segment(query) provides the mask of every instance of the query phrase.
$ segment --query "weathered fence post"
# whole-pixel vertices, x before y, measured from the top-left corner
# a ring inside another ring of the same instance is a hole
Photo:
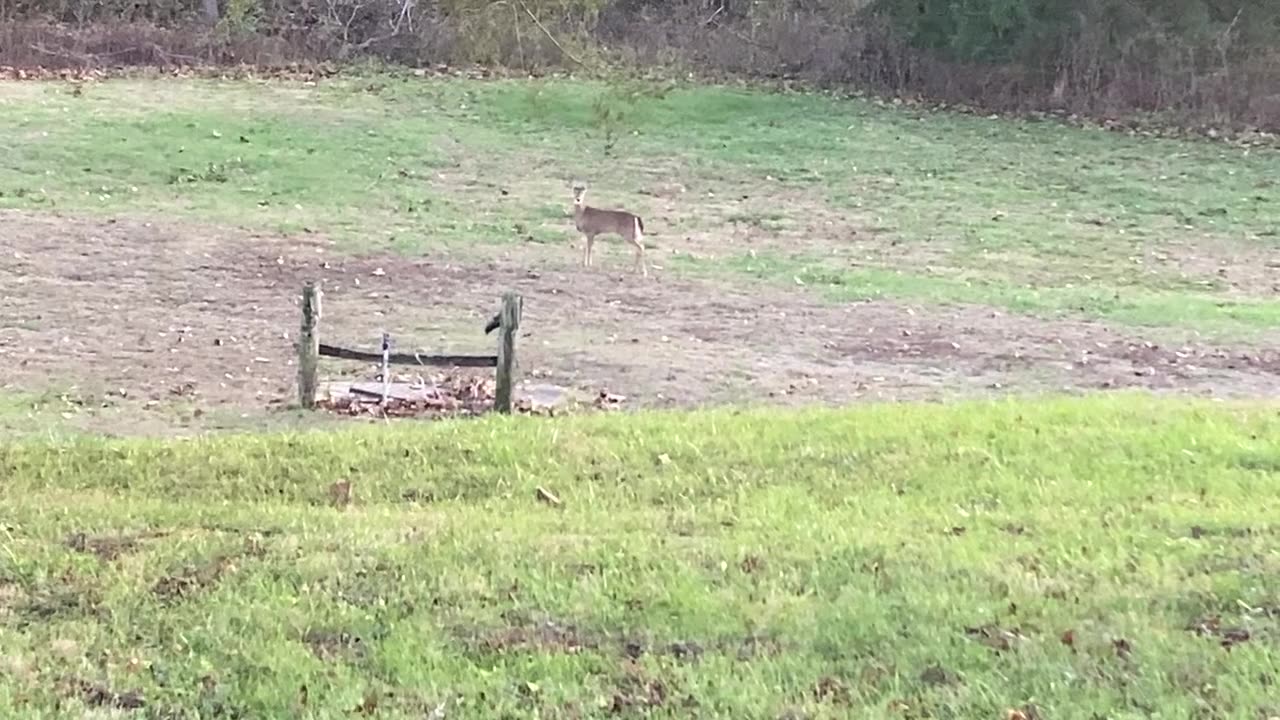
[[[508,414],[512,412],[516,361],[515,341],[522,310],[522,298],[517,292],[508,292],[503,295],[500,317],[500,332],[498,344],[494,409],[500,413]]]
[[[495,410],[508,414],[513,411],[517,364],[515,344],[522,313],[522,297],[516,292],[503,293],[501,310],[485,327],[486,334],[500,328],[497,355],[421,355],[417,353],[392,353],[390,333],[382,332],[381,352],[376,353],[360,351],[320,342],[320,322],[322,315],[322,292],[315,281],[310,281],[304,284],[302,295],[302,322],[297,342],[298,366],[298,400],[301,408],[314,409],[317,405],[319,357],[329,357],[366,362],[380,362],[382,373],[381,399],[384,406],[391,397],[391,364],[425,367],[496,367]],[[353,384],[350,392],[377,396],[378,392],[358,389]]]
[[[318,328],[321,312],[321,293],[314,282],[306,282],[302,294],[302,316],[300,333],[297,341],[298,363],[298,389],[300,406],[305,409],[312,409],[315,405],[318,386],[319,335]]]

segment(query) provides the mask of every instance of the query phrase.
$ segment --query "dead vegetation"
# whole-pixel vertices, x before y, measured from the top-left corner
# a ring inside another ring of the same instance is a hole
[[[317,658],[327,662],[333,662],[337,660],[348,661],[354,661],[366,656],[366,644],[360,636],[349,631],[318,628],[314,628],[307,631],[302,638],[302,642],[307,645]]]
[[[74,696],[80,698],[83,703],[91,707],[124,710],[138,710],[146,707],[146,701],[141,692],[136,690],[119,691],[101,683],[93,682],[80,678],[70,677],[62,680],[59,685],[60,692],[65,696]]]
[[[1017,35],[1011,57],[981,57],[982,42],[955,30],[956,54],[921,42],[894,3],[771,3],[766,5],[698,0],[529,3],[480,3],[456,0],[423,8],[405,0],[331,0],[325,3],[286,2],[223,8],[221,17],[199,19],[190,9],[165,2],[144,2],[125,9],[110,3],[18,3],[0,27],[0,64],[25,67],[86,68],[130,66],[267,65],[374,58],[422,67],[478,64],[519,69],[520,73],[597,69],[609,65],[649,70],[672,66],[705,74],[864,91],[993,111],[1036,110],[1097,117],[1111,123],[1139,122],[1117,116],[1162,114],[1170,122],[1213,133],[1244,127],[1278,128],[1277,51],[1253,25],[1265,26],[1271,16],[1265,3],[1240,4],[1234,19],[1208,19],[1225,11],[1216,5],[1172,19],[1154,3],[1093,3],[1068,21],[1038,17],[1039,43],[1006,4],[988,8],[992,24],[1003,29],[990,44]],[[920,17],[938,8],[920,2]]]
[[[470,629],[458,631],[464,645],[476,653],[501,655],[516,652],[523,652],[576,654],[599,647],[599,640],[592,635],[571,624],[563,624],[552,619],[522,622],[520,617],[514,617],[516,623],[489,629]]]
[[[104,608],[102,592],[96,585],[69,570],[59,577],[43,583],[14,592],[14,598],[11,606],[19,627],[71,618],[100,618],[107,612]]]
[[[67,538],[66,545],[73,550],[92,554],[104,562],[114,561],[122,556],[139,550],[142,541],[165,537],[169,533],[161,532],[145,532],[123,535],[109,535],[93,536],[87,535],[83,532],[75,532]]]
[[[166,575],[157,580],[152,587],[152,592],[162,603],[175,604],[196,595],[213,589],[224,576],[237,570],[236,563],[241,556],[234,553],[217,555],[204,562],[186,565],[176,571]]]

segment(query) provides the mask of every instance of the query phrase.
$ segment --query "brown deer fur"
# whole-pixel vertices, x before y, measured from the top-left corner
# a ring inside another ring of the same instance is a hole
[[[636,247],[635,264],[647,278],[647,266],[645,262],[644,225],[640,217],[628,211],[593,208],[585,204],[586,185],[574,185],[574,216],[576,229],[585,239],[583,265],[589,267],[592,261],[592,248],[597,235],[616,234]]]

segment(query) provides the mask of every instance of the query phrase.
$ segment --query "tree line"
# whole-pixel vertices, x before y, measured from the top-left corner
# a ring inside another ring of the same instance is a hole
[[[0,0],[0,63],[53,65],[218,62],[280,63],[307,60],[346,60],[366,56],[412,65],[482,63],[534,70],[604,64],[677,66],[705,73],[793,79],[817,86],[851,88],[1003,109],[1052,109],[1089,114],[1160,113],[1188,122],[1277,127],[1280,123],[1280,2],[1273,0]]]

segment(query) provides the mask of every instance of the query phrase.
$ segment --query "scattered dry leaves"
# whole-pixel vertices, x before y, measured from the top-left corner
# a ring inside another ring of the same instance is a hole
[[[618,409],[626,401],[626,396],[612,393],[604,390],[601,390],[594,403],[597,408],[607,410]]]
[[[492,409],[495,392],[494,378],[459,373],[455,374],[440,374],[416,384],[425,388],[430,387],[432,391],[412,400],[391,397],[384,402],[380,397],[354,392],[339,396],[322,398],[317,401],[318,408],[349,416],[396,417],[442,417],[479,415]],[[529,403],[516,403],[516,411],[530,412]]]
[[[813,695],[818,702],[829,702],[839,704],[847,704],[850,700],[850,694],[847,686],[841,679],[831,676],[823,676],[815,685],[813,689]]]
[[[363,639],[359,636],[344,630],[333,630],[314,628],[305,633],[302,640],[318,659],[326,661],[359,659],[365,656],[366,648]]]
[[[133,690],[118,692],[103,684],[92,682],[79,678],[65,678],[59,683],[61,692],[66,695],[78,695],[87,706],[113,708],[123,710],[135,710],[145,707],[146,703],[141,691]]]
[[[115,536],[89,536],[82,532],[75,532],[68,536],[65,542],[67,547],[78,552],[90,553],[96,555],[100,560],[109,562],[137,549],[139,541],[162,537],[168,534],[163,532],[147,532]]]
[[[183,567],[179,572],[162,577],[152,586],[152,592],[164,602],[176,602],[216,585],[224,575],[235,570],[235,555],[219,555],[203,565]]]
[[[695,641],[677,641],[667,645],[667,651],[670,655],[678,660],[683,661],[687,660],[691,661],[696,660],[703,654],[704,650],[702,646]]]
[[[435,502],[436,498],[433,491],[414,488],[410,488],[402,492],[401,497],[405,502],[423,504]]]
[[[496,390],[496,380],[491,376],[458,372],[437,374],[430,377],[392,375],[392,396],[384,401],[379,392],[371,392],[366,385],[341,394],[331,387],[330,395],[317,399],[316,408],[342,415],[378,418],[399,418],[418,417],[436,419],[451,417],[477,416],[492,411]],[[513,411],[520,414],[540,416],[557,416],[586,405],[578,402],[556,403],[540,402],[531,397],[517,397],[513,404]],[[599,409],[618,409],[624,397],[602,392],[593,405]]]
[[[330,502],[333,506],[339,509],[344,509],[352,504],[354,497],[352,483],[348,480],[339,480],[328,487],[328,494]]]
[[[1117,656],[1123,658],[1128,658],[1132,653],[1133,649],[1132,645],[1127,639],[1121,638],[1112,639],[1112,648]]]
[[[372,716],[377,712],[380,698],[376,691],[370,689],[364,696],[360,704],[354,710],[361,715]]]
[[[53,80],[80,81],[125,78],[168,77],[228,80],[280,80],[300,82],[316,82],[341,76],[344,70],[336,63],[312,61],[260,66],[247,65],[177,64],[161,66],[99,67],[68,67],[62,68],[31,66],[0,66],[0,79],[11,80],[44,81]],[[450,77],[464,79],[484,79],[511,74],[525,74],[478,66],[450,66],[442,64],[434,64],[407,71],[415,77]]]
[[[959,676],[955,673],[939,665],[935,664],[924,669],[920,674],[919,678],[921,682],[927,685],[952,685],[957,684],[960,680]]]
[[[1202,637],[1210,637],[1216,639],[1222,647],[1229,650],[1236,645],[1249,641],[1253,636],[1247,628],[1236,626],[1224,626],[1220,616],[1214,615],[1195,619],[1185,629]]]
[[[629,664],[627,671],[619,680],[616,688],[607,702],[607,709],[612,714],[631,714],[639,710],[658,708],[666,705],[670,692],[668,686],[662,679],[650,677],[640,668]]]
[[[1019,641],[1024,640],[1025,636],[1016,628],[1003,628],[993,624],[982,626],[965,628],[965,634],[975,640],[998,652],[1005,652],[1013,649]]]
[[[506,626],[493,629],[466,632],[466,644],[475,651],[487,654],[505,654],[513,652],[526,651],[545,653],[578,654],[584,650],[597,648],[599,644],[596,638],[570,624],[564,624],[548,619],[536,624],[523,624]]]
[[[1068,629],[1060,635],[1060,642],[1075,652],[1075,635],[1074,630]]]
[[[1037,707],[1033,704],[1028,704],[1018,708],[1011,708],[1006,711],[1005,720],[1041,720],[1042,716]]]
[[[738,644],[736,656],[739,661],[747,661],[759,658],[770,658],[780,656],[783,651],[783,643],[775,637],[751,634],[743,638]]]

